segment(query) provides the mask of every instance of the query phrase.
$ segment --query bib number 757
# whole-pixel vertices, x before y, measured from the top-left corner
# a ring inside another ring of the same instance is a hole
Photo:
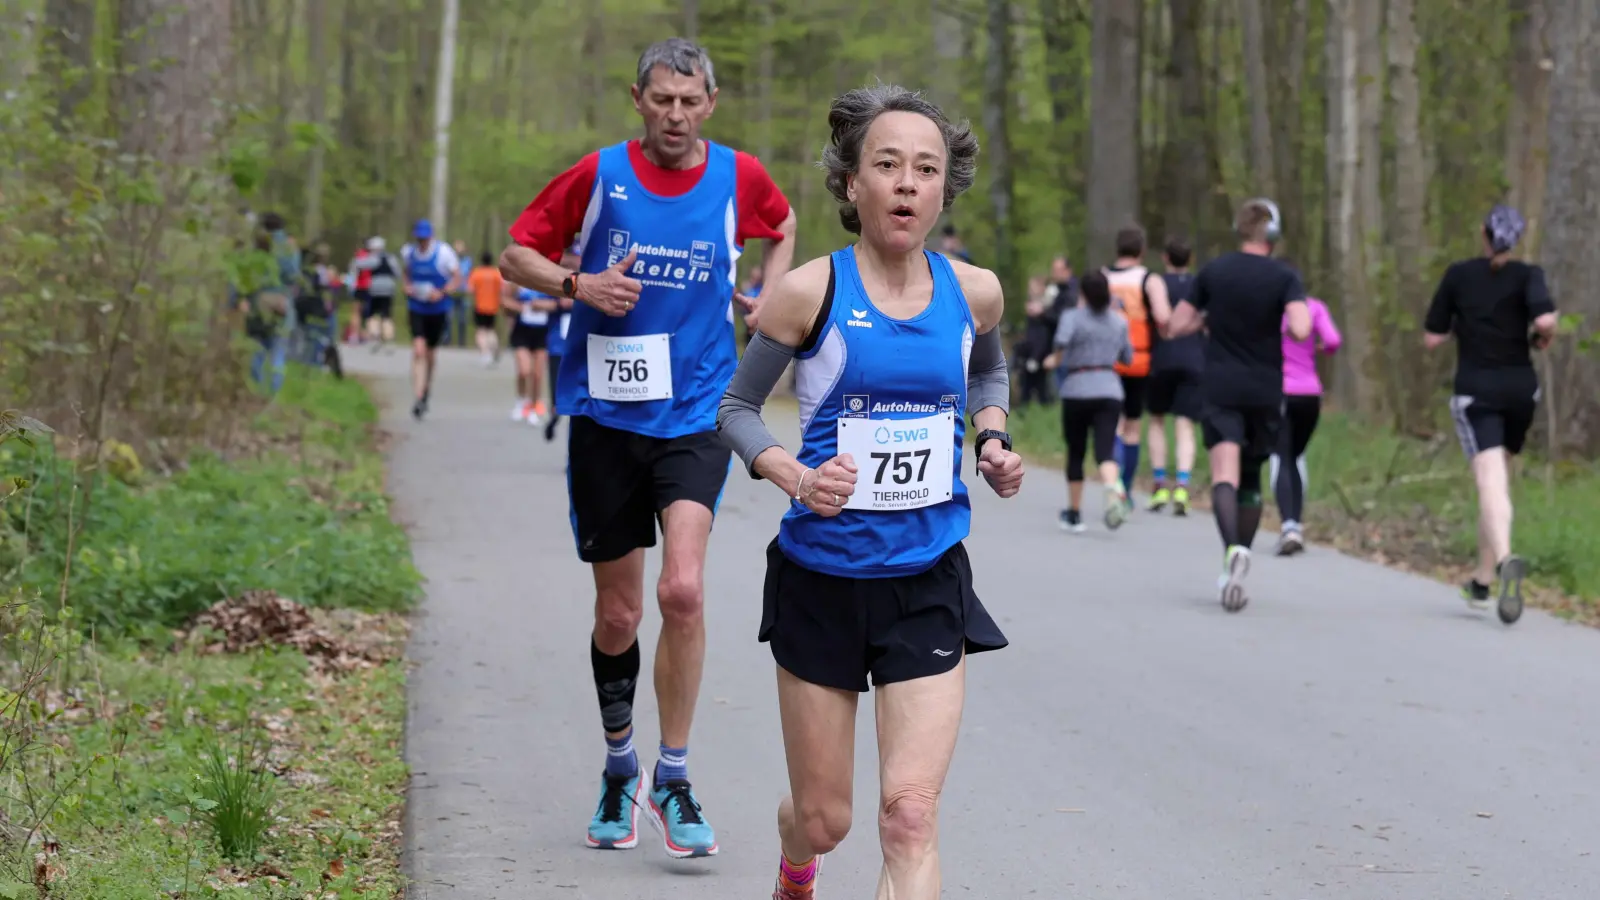
[[[843,508],[868,511],[891,511],[917,509],[951,500],[953,487],[954,413],[947,412],[916,419],[838,419],[838,453],[849,453],[856,461],[859,473],[856,489]]]
[[[610,336],[590,334],[587,343],[587,366],[590,396],[596,399],[614,402],[633,402],[671,398],[672,394],[672,377],[669,334]]]

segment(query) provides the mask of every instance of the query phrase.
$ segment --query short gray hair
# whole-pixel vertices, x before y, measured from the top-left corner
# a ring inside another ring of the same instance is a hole
[[[820,164],[826,172],[826,187],[840,204],[839,214],[843,227],[852,234],[861,234],[861,221],[854,204],[848,199],[847,184],[849,176],[858,174],[866,135],[877,117],[888,112],[908,112],[925,116],[938,126],[944,141],[947,157],[942,208],[949,209],[957,196],[971,187],[974,181],[979,144],[967,122],[952,122],[939,107],[915,91],[896,85],[879,84],[853,90],[836,98],[829,109],[830,143],[824,147]]]
[[[717,89],[712,61],[704,48],[686,39],[675,37],[652,44],[641,54],[638,64],[636,85],[641,92],[649,86],[651,74],[658,65],[682,75],[703,74],[708,96]]]

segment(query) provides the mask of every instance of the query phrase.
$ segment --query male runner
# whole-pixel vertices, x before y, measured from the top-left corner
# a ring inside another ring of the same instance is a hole
[[[1204,336],[1195,334],[1175,339],[1158,341],[1153,349],[1147,403],[1150,420],[1148,435],[1154,487],[1149,509],[1161,512],[1170,502],[1176,515],[1185,516],[1189,503],[1188,485],[1195,456],[1195,423],[1200,417],[1200,381],[1204,366]],[[1162,275],[1170,304],[1179,302],[1191,296],[1195,277],[1188,271],[1192,252],[1186,241],[1175,237],[1168,240],[1164,252],[1165,271]],[[1167,437],[1165,416],[1174,415],[1177,469],[1175,485],[1169,489],[1167,478]]]
[[[686,750],[704,662],[703,565],[712,519],[730,466],[731,452],[715,432],[718,406],[737,364],[733,323],[736,262],[748,239],[770,240],[764,265],[769,283],[778,283],[791,265],[796,220],[787,200],[755,158],[700,138],[700,129],[716,108],[717,91],[712,62],[701,46],[674,37],[645,49],[630,93],[644,124],[644,136],[591,153],[545,187],[514,225],[500,265],[507,279],[541,292],[575,299],[559,376],[556,413],[569,416],[569,480],[573,529],[579,557],[594,566],[596,620],[590,654],[608,751],[599,800],[586,837],[590,847],[624,849],[637,845],[638,810],[645,807],[672,857],[704,857],[717,853],[717,841],[689,785]],[[653,664],[660,719],[660,760],[647,778],[633,748],[632,706],[641,658],[636,633],[644,610],[644,548],[655,545],[658,520],[665,540],[657,594],[663,625]],[[573,272],[555,263],[575,240],[582,267]]]
[[[1121,377],[1123,388],[1123,411],[1114,452],[1125,490],[1131,500],[1134,482],[1139,463],[1141,427],[1145,408],[1148,376],[1150,372],[1152,348],[1159,339],[1158,328],[1167,321],[1171,311],[1164,282],[1141,263],[1146,247],[1146,234],[1139,225],[1131,225],[1118,231],[1115,242],[1117,256],[1112,265],[1104,270],[1115,307],[1120,307],[1129,324],[1129,339],[1134,351],[1133,362],[1125,364],[1117,363],[1114,368]]]
[[[1492,582],[1499,581],[1497,614],[1505,624],[1517,622],[1523,610],[1522,585],[1527,563],[1511,550],[1512,503],[1509,486],[1509,460],[1521,451],[1536,411],[1540,387],[1529,349],[1547,348],[1558,324],[1557,313],[1541,268],[1510,257],[1526,226],[1522,216],[1509,206],[1495,206],[1482,225],[1482,255],[1452,264],[1441,279],[1425,320],[1425,346],[1431,351],[1455,336],[1458,353],[1451,410],[1460,441],[1473,471],[1479,497],[1479,562],[1472,578],[1462,587],[1465,600],[1475,608],[1489,603]]]
[[[1299,341],[1310,335],[1311,321],[1301,280],[1293,269],[1270,257],[1282,233],[1278,209],[1271,200],[1253,199],[1242,205],[1235,219],[1235,231],[1242,241],[1240,249],[1211,261],[1198,272],[1192,296],[1179,302],[1166,328],[1166,338],[1179,338],[1199,330],[1203,322],[1208,331],[1202,394],[1202,430],[1210,460],[1213,511],[1225,549],[1224,573],[1219,580],[1222,607],[1237,613],[1249,602],[1242,583],[1249,570],[1249,550],[1262,516],[1261,467],[1275,450],[1283,403],[1282,343],[1285,315],[1288,332]]]
[[[431,223],[426,219],[417,221],[413,233],[416,242],[402,247],[405,292],[408,299],[409,325],[413,350],[412,378],[414,394],[413,417],[420,420],[427,411],[436,361],[437,349],[445,333],[452,303],[452,294],[458,289],[460,281],[460,262],[453,248],[434,239]]]

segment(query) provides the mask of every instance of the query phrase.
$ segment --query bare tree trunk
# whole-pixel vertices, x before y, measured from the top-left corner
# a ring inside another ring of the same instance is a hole
[[[989,192],[995,227],[995,269],[1008,296],[1019,296],[1022,285],[1016,262],[1014,224],[1012,216],[1013,182],[1008,126],[1010,99],[1009,85],[1012,50],[1010,0],[987,0],[987,53],[984,74],[984,98],[983,121],[987,142],[985,155],[990,171]]]
[[[1272,122],[1261,0],[1238,0],[1243,40],[1243,51],[1250,115],[1249,177],[1247,190],[1271,197],[1277,196],[1274,164]]]
[[[1089,240],[1084,260],[1085,268],[1109,263],[1113,257],[1115,232],[1138,216],[1140,198],[1137,157],[1138,137],[1138,4],[1124,0],[1094,0],[1092,26],[1091,116],[1088,190]]]
[[[309,47],[308,78],[309,109],[308,118],[316,133],[316,140],[310,148],[304,198],[305,214],[303,235],[308,243],[319,238],[322,231],[322,196],[326,151],[323,131],[326,124],[326,106],[327,84],[321,74],[327,70],[326,49],[327,13],[325,2],[310,2],[306,9]]]
[[[931,80],[933,97],[940,106],[953,115],[960,106],[961,80],[961,68],[966,40],[966,25],[960,17],[952,13],[949,7],[942,3],[934,3],[931,11],[933,38],[933,55],[938,62]]]
[[[1330,264],[1337,276],[1339,303],[1344,318],[1345,350],[1339,354],[1336,385],[1341,405],[1355,409],[1363,408],[1368,390],[1364,369],[1371,352],[1372,337],[1368,288],[1359,247],[1360,229],[1357,217],[1357,188],[1360,153],[1359,131],[1360,101],[1357,52],[1359,33],[1355,7],[1361,0],[1328,0],[1327,48],[1329,63],[1329,92],[1327,138],[1328,180],[1331,190],[1327,228]]]
[[[1307,207],[1306,190],[1301,178],[1302,122],[1302,90],[1310,14],[1309,0],[1294,0],[1288,10],[1288,33],[1286,41],[1269,78],[1269,85],[1277,84],[1274,118],[1276,135],[1273,141],[1275,181],[1274,197],[1284,218],[1285,241],[1293,254],[1303,257],[1303,269],[1309,269],[1311,247],[1307,241],[1312,229],[1304,214]],[[1271,20],[1281,20],[1282,16],[1274,15]],[[1281,7],[1273,7],[1278,13],[1283,11]]]
[[[1427,364],[1413,350],[1428,301],[1424,277],[1428,260],[1425,224],[1428,175],[1421,134],[1420,90],[1417,73],[1418,40],[1413,0],[1388,0],[1387,23],[1387,46],[1394,135],[1393,245],[1397,278],[1397,310],[1404,313],[1408,327],[1384,329],[1398,345],[1395,362],[1400,363],[1390,380],[1403,379],[1398,392],[1405,403],[1395,412],[1405,426],[1425,420],[1433,386],[1427,377]]]
[[[1055,152],[1051,156],[1058,185],[1071,196],[1077,196],[1081,189],[1082,174],[1078,166],[1080,154],[1076,152],[1078,135],[1074,126],[1076,115],[1073,99],[1081,95],[1081,80],[1070,61],[1074,36],[1079,33],[1067,16],[1066,0],[1040,0],[1041,36],[1045,50],[1046,85],[1050,99],[1052,135]],[[1062,234],[1070,234],[1082,215],[1068,203],[1061,203],[1060,208]]]
[[[57,86],[56,103],[58,117],[64,124],[74,118],[80,105],[88,98],[92,85],[92,73],[94,61],[95,7],[93,0],[48,0],[45,9],[45,44],[49,49],[45,62],[49,76]]]
[[[1600,292],[1595,291],[1592,258],[1595,222],[1600,221],[1600,3],[1595,0],[1564,0],[1551,4],[1549,36],[1554,66],[1550,84],[1548,181],[1544,205],[1545,231],[1542,252],[1551,293],[1563,313],[1582,315],[1590,332],[1600,320]],[[1585,354],[1564,339],[1554,367],[1562,374],[1557,384],[1546,384],[1546,405],[1563,429],[1553,442],[1557,448],[1571,445],[1592,459],[1600,447],[1600,366],[1592,350]],[[1566,402],[1560,410],[1554,409],[1558,397]]]
[[[1540,244],[1541,220],[1545,199],[1546,167],[1548,159],[1551,67],[1550,50],[1546,43],[1550,16],[1545,0],[1512,0],[1511,71],[1513,97],[1507,112],[1507,157],[1506,170],[1509,183],[1509,202],[1523,213],[1529,227],[1523,245],[1525,252],[1536,255]]]
[[[1175,118],[1165,149],[1162,176],[1171,180],[1169,230],[1185,235],[1198,249],[1209,206],[1207,181],[1210,165],[1206,136],[1205,81],[1199,42],[1202,24],[1202,0],[1169,0],[1172,41],[1166,76],[1171,83],[1170,94]]]
[[[120,118],[120,143],[125,152],[149,156],[172,165],[191,166],[201,164],[212,151],[222,111],[216,100],[216,86],[224,81],[231,60],[230,1],[221,0],[120,0],[117,8],[120,32],[123,36],[123,72],[115,83],[115,107]]]
[[[699,24],[699,5],[698,0],[684,0],[683,7],[685,26],[685,37],[691,41],[698,42]]]
[[[442,241],[447,230],[449,149],[452,113],[456,42],[459,22],[459,0],[444,0],[435,99],[434,134],[434,152],[430,198],[430,219]]]

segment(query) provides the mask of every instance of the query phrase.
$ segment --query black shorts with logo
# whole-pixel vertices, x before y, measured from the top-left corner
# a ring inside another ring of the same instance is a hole
[[[568,479],[571,523],[580,559],[591,564],[619,559],[636,549],[654,547],[660,513],[673,502],[689,499],[716,513],[730,468],[731,452],[714,430],[672,438],[660,438],[607,427],[586,416],[573,416],[569,428]]]
[[[1450,400],[1451,414],[1463,452],[1470,461],[1479,453],[1499,447],[1514,455],[1521,452],[1534,419],[1538,402],[1533,396],[1523,400],[1455,395]]]
[[[790,560],[774,539],[768,548],[763,615],[757,639],[770,644],[774,659],[781,668],[807,683],[864,693],[870,685],[880,686],[943,674],[953,669],[966,654],[1006,648],[1008,641],[973,591],[971,565],[963,543],[948,549],[932,567],[918,574],[880,578],[848,578],[817,572]]]
[[[1224,405],[1206,400],[1201,416],[1204,445],[1208,451],[1221,443],[1233,443],[1239,445],[1241,461],[1260,463],[1270,458],[1276,450],[1283,413],[1283,403],[1272,405]]]
[[[413,310],[408,310],[409,331],[413,338],[422,338],[429,349],[437,348],[440,344],[448,323],[449,314],[445,312],[435,313],[420,313]]]
[[[1148,412],[1154,416],[1174,415],[1191,420],[1199,420],[1202,412],[1201,377],[1199,373],[1184,369],[1173,369],[1154,372],[1150,377],[1146,395]]]

